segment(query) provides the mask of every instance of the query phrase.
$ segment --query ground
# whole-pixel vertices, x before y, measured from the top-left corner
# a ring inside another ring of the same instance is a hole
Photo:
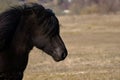
[[[24,79],[22,80],[120,80],[120,14],[99,15],[94,15],[84,15],[76,16],[78,15],[68,16],[60,16],[58,17],[60,21],[61,29],[61,35],[65,43],[68,50],[69,54],[65,60],[61,62],[56,62],[49,56],[43,52],[35,48],[31,51],[27,68],[25,72]]]

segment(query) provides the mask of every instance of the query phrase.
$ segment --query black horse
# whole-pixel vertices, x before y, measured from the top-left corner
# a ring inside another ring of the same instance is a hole
[[[58,62],[59,61],[64,60],[67,55],[67,51],[65,46],[60,36],[59,26],[59,22],[57,18],[54,13],[50,9],[46,9],[41,5],[34,3],[30,3],[32,4],[26,4],[12,8],[0,14],[0,80],[22,80],[24,71],[28,62],[28,58],[30,50],[32,50],[32,49],[34,46],[42,50],[48,54],[48,55],[52,56],[54,60]]]

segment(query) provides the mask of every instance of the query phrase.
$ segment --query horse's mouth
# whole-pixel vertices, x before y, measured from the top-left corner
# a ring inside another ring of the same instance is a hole
[[[59,62],[64,60],[65,59],[54,58],[53,56],[54,61]]]
[[[57,62],[63,61],[66,57],[68,55],[66,55],[62,57],[58,56],[52,56],[53,59]]]

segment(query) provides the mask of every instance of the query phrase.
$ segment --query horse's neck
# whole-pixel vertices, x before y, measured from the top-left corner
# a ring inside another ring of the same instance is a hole
[[[25,17],[27,16],[21,16],[21,19],[19,23],[13,36],[12,42],[11,46],[14,52],[22,54],[20,53],[29,53],[29,52],[33,47],[32,42],[29,35],[30,35],[29,31],[29,27],[34,25],[32,24],[33,20],[32,22],[33,18],[32,20],[33,16],[30,15],[30,16]]]
[[[18,54],[29,53],[29,52],[32,48],[33,47],[31,43],[28,35],[26,35],[28,34],[23,31],[16,31],[16,32],[13,38],[12,42],[11,47],[14,52]]]

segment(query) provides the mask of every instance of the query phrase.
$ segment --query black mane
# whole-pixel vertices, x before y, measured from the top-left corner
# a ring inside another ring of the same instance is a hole
[[[24,15],[28,16],[32,14],[35,14],[36,15],[40,25],[43,26],[41,29],[43,28],[43,33],[51,34],[51,36],[53,32],[54,33],[59,32],[59,28],[54,28],[58,25],[60,24],[56,24],[55,24],[57,20],[57,23],[59,22],[58,21],[54,14],[50,9],[46,9],[41,5],[36,4],[34,3],[30,3],[32,4],[28,4],[20,6],[13,7],[10,9],[0,14],[0,50],[2,50],[7,46],[5,45],[9,45],[9,44],[12,39],[13,35],[14,35],[17,28],[23,20],[21,20],[23,16],[26,16]],[[49,26],[51,25],[51,28],[48,28],[48,26]],[[51,22],[52,20],[52,24],[49,23],[51,23]],[[54,19],[53,17],[54,15]],[[54,24],[54,27],[53,25]],[[57,30],[54,30],[55,29]]]

